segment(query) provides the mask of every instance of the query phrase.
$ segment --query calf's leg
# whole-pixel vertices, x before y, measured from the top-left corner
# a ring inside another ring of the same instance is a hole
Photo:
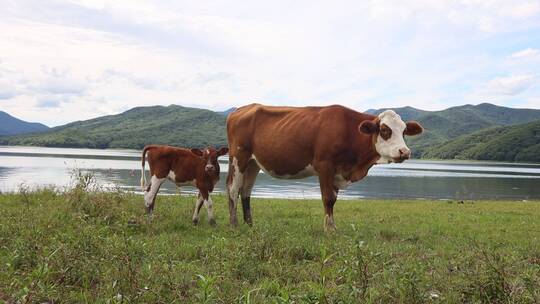
[[[199,216],[200,210],[203,204],[204,204],[207,210],[209,224],[213,226],[217,225],[216,224],[213,211],[213,203],[209,195],[209,192],[200,190],[199,193],[198,198],[196,202],[195,209],[193,217],[193,224],[195,224],[196,225],[199,221]]]
[[[216,223],[213,210],[213,204],[212,200],[210,196],[209,195],[207,200],[205,200],[204,204],[207,210],[208,217],[208,221],[211,226],[216,226]]]
[[[204,201],[202,194],[199,191],[198,197],[195,203],[195,208],[194,213],[192,219],[193,224],[196,225],[198,224],[199,220],[199,213],[201,208]]]
[[[155,203],[155,199],[160,188],[165,179],[166,178],[158,178],[158,177],[154,175],[151,178],[151,180],[150,184],[147,188],[147,190],[144,195],[145,205],[148,216],[151,216],[154,208]]]

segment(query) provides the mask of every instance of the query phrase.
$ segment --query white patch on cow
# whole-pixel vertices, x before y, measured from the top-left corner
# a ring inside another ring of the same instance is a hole
[[[256,162],[261,169],[267,174],[273,177],[283,179],[300,179],[305,178],[311,176],[317,176],[318,174],[314,168],[311,164],[309,164],[303,169],[298,172],[293,174],[289,174],[281,175],[275,173],[274,171],[264,168],[254,155],[252,157]]]
[[[202,204],[204,200],[203,200],[202,196],[199,196],[195,203],[195,208],[194,213],[192,219],[193,223],[198,223],[199,219],[199,214],[200,204]]]
[[[233,169],[234,167],[234,172],[230,187],[230,196],[236,206],[237,198],[238,200],[239,191],[242,185],[243,179],[243,173],[240,172],[237,158],[233,157],[232,163]]]
[[[157,194],[162,183],[164,182],[165,178],[157,178],[154,174],[151,178],[151,183],[150,190],[144,194],[145,206],[148,207],[153,203],[154,198]]]
[[[174,171],[170,170],[167,176],[167,180],[168,179],[174,183],[179,187],[184,186],[196,186],[196,180],[194,179],[190,181],[182,182],[177,182],[176,180],[176,176],[174,172]]]
[[[208,201],[207,199],[204,203],[207,210],[208,215],[208,219],[210,222],[214,219],[213,204],[213,203],[210,197],[208,197]]]
[[[376,164],[387,164],[392,162],[394,160],[384,157],[381,156],[377,161]]]
[[[231,163],[233,174],[230,183],[227,188],[227,192],[229,197],[229,203],[230,221],[231,225],[236,226],[237,224],[237,204],[240,190],[242,186],[243,180],[243,174],[240,172],[238,164],[238,159],[234,156]],[[231,174],[231,172],[228,173]]]
[[[392,162],[396,159],[400,157],[400,149],[409,149],[405,143],[403,135],[406,125],[402,120],[400,116],[392,110],[387,110],[378,115],[380,121],[380,125],[384,124],[389,127],[392,131],[392,136],[385,141],[379,134],[375,146],[377,153],[381,156],[377,163],[387,163]]]
[[[348,188],[348,187],[352,182],[346,179],[340,174],[336,174],[334,177],[334,186],[341,190],[344,189]]]

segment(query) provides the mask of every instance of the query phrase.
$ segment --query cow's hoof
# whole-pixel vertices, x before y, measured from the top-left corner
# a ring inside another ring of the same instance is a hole
[[[193,225],[197,225],[199,221],[199,219],[197,218],[193,218],[192,221]]]
[[[217,224],[215,218],[214,220],[213,218],[209,220],[209,224],[213,227],[216,227]]]
[[[334,225],[325,225],[324,230],[327,233],[335,233],[337,230],[336,226]]]

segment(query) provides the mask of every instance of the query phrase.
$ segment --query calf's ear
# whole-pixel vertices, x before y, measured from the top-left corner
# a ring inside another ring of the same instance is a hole
[[[423,128],[418,122],[414,121],[409,121],[407,122],[406,123],[406,128],[404,132],[405,135],[412,136],[420,134],[423,132]]]
[[[228,153],[229,149],[228,147],[223,147],[221,148],[220,148],[218,152],[218,156],[220,156],[224,155]]]
[[[359,130],[359,132],[367,134],[373,134],[378,132],[379,130],[379,126],[376,122],[369,120],[368,120],[361,122],[358,128]]]
[[[190,150],[192,153],[196,155],[201,157],[202,155],[203,157],[203,151],[199,149],[194,148]]]

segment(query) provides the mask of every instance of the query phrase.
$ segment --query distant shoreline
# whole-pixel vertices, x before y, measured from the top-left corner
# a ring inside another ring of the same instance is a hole
[[[106,148],[102,148],[79,146],[53,146],[31,145],[12,145],[0,144],[0,147],[27,148],[47,148],[56,149],[54,148],[63,149],[84,149],[100,151],[104,151],[108,150],[113,151],[126,151],[141,152],[143,148],[128,148],[124,147]],[[520,161],[515,161],[493,160],[471,159],[449,158],[417,158],[413,157],[410,161],[418,160],[427,161],[441,161],[464,162],[491,163],[506,164],[520,164],[524,165],[531,164],[531,165],[540,164],[540,162]],[[77,158],[86,158],[109,159],[126,159],[124,160],[140,159],[140,157],[112,157],[97,155],[89,155],[93,157],[87,157],[84,155],[80,157],[78,155]],[[44,153],[43,156],[58,157],[65,157],[69,158],[74,156],[70,154],[48,154]],[[10,153],[10,155],[26,156],[27,154],[20,152]],[[0,156],[9,154],[4,152],[0,152]]]

